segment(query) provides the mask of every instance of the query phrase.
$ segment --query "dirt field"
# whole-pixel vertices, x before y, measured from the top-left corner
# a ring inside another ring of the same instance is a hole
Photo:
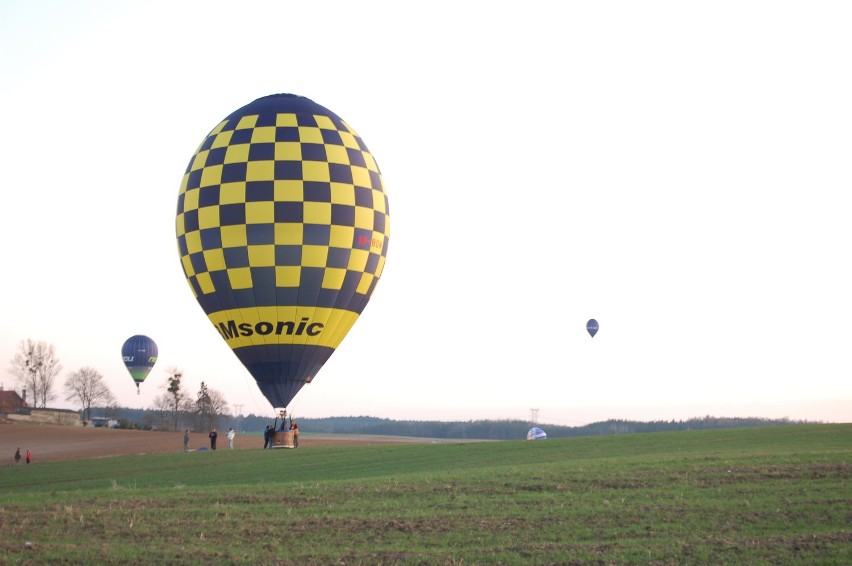
[[[0,425],[0,465],[13,464],[15,449],[20,448],[23,457],[28,449],[32,451],[33,463],[94,458],[121,455],[159,453],[183,450],[183,432],[162,432],[35,424],[14,422]],[[376,437],[357,436],[311,435],[303,434],[300,438],[300,449],[314,446],[380,442]],[[260,436],[236,436],[234,449],[262,449],[264,439]],[[206,433],[191,433],[190,450],[209,446],[209,440]],[[217,442],[217,449],[228,449],[225,432],[220,432]]]

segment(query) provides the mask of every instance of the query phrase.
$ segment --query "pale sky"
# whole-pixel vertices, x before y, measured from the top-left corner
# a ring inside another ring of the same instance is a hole
[[[0,210],[3,276],[0,297],[0,363],[8,369],[21,341],[29,338],[54,344],[65,375],[88,365],[103,374],[121,406],[146,407],[164,390],[168,368],[180,368],[193,396],[202,379],[244,413],[272,414],[272,407],[198,306],[180,267],[174,224],[180,181],[197,145],[224,116],[261,96],[276,93],[300,94],[333,111],[358,131],[382,170],[390,207],[391,231],[386,268],[370,303],[328,363],[289,406],[300,417],[358,415],[421,420],[529,419],[574,426],[605,419],[670,420],[708,415],[852,422],[852,267],[849,250],[852,234],[852,5],[844,1],[453,2],[77,1],[0,0],[0,162],[4,203]],[[119,355],[124,340],[135,334],[148,334],[159,346],[159,360],[138,393]],[[594,340],[584,330],[589,317],[601,323]],[[0,377],[4,389],[19,389],[5,370]],[[61,395],[53,406],[76,408]]]

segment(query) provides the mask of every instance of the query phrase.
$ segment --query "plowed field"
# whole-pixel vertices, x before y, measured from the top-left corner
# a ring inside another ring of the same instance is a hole
[[[142,454],[183,451],[183,433],[116,429],[36,424],[13,422],[0,425],[0,465],[14,464],[14,452],[19,447],[24,457],[28,449],[32,451],[33,463],[136,454]],[[375,442],[377,437],[334,435],[311,436],[303,434],[300,441],[300,449],[323,445],[337,445]],[[249,449],[263,449],[263,439],[260,435],[250,436],[237,435],[234,448],[238,450]],[[190,450],[209,446],[208,433],[191,433]],[[224,430],[218,436],[217,449],[228,449]],[[25,465],[23,457],[20,465]]]

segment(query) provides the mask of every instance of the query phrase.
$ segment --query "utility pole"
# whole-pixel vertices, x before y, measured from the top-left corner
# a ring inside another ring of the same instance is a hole
[[[242,432],[242,416],[243,404],[234,404],[235,419],[235,423],[238,430]]]

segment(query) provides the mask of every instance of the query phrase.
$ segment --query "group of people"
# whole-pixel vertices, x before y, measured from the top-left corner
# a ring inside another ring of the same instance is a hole
[[[274,447],[274,441],[275,431],[273,426],[267,424],[264,434],[264,449]],[[293,433],[293,447],[297,448],[299,444],[299,433],[298,424],[291,421],[288,429]],[[213,428],[208,435],[211,450],[216,450],[218,435],[216,428]],[[228,445],[229,449],[234,449],[234,441],[236,433],[233,428],[229,428],[227,435]],[[190,434],[189,429],[185,429],[183,440],[183,452],[189,452]],[[284,432],[286,425],[286,421],[282,421],[280,430]],[[16,454],[16,461],[20,461],[20,448]],[[27,464],[30,460],[30,454],[28,450],[27,455]]]
[[[212,450],[216,450],[218,435],[216,428],[213,428],[209,434],[210,448]],[[229,449],[234,450],[234,442],[236,434],[232,427],[229,430],[226,436],[228,443]],[[189,451],[190,433],[189,429],[185,429],[183,440],[183,448],[184,452]]]
[[[216,450],[216,446],[217,442],[218,434],[215,428],[209,433],[210,445],[210,450]],[[226,436],[228,443],[229,449],[233,450],[234,448],[235,431],[230,427]]]
[[[21,449],[18,447],[16,450],[14,457],[16,464],[19,464],[22,458]],[[32,454],[30,449],[27,449],[26,453],[25,460],[27,464],[31,463],[32,459]]]
[[[275,441],[275,431],[273,425],[267,425],[264,434],[264,449],[274,447]],[[297,448],[299,444],[299,433],[298,424],[291,421],[288,429],[293,433],[293,447]],[[286,421],[282,420],[280,431],[285,431]]]

